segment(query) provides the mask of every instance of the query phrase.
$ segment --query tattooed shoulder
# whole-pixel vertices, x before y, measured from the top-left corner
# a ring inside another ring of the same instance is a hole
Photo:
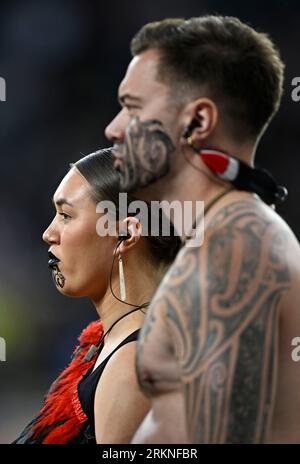
[[[209,223],[203,245],[199,248],[185,248],[178,257],[170,272],[162,293],[176,354],[182,373],[189,431],[192,442],[237,443],[263,442],[266,438],[273,404],[276,367],[279,302],[283,293],[290,288],[290,276],[285,257],[285,250],[288,238],[287,231],[262,210],[254,208],[252,201],[240,201],[228,205],[215,215]]]

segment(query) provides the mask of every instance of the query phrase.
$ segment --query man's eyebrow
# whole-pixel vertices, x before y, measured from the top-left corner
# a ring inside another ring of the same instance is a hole
[[[120,104],[124,104],[126,99],[137,102],[139,102],[142,100],[138,97],[127,93],[124,94],[119,96],[118,99]]]
[[[70,205],[68,206],[73,207],[73,204],[69,202],[66,198],[60,197],[62,198],[58,198],[55,202],[53,197],[52,200],[53,204],[57,206],[61,206],[65,204]]]

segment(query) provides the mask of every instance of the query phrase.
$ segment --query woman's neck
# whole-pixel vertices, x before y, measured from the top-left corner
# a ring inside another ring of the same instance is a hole
[[[134,273],[130,272],[130,268],[124,264],[124,268],[126,291],[126,302],[135,305],[131,306],[115,298],[112,293],[109,285],[104,296],[99,301],[93,301],[104,328],[104,333],[120,318],[124,315],[128,314],[117,323],[112,330],[110,336],[111,340],[118,337],[125,331],[134,330],[141,327],[144,318],[144,314],[147,309],[139,310],[130,313],[135,307],[150,301],[156,289],[157,285],[154,278],[142,272],[140,268],[138,273],[135,268]],[[117,274],[112,279],[112,288],[116,296],[120,299],[119,279]]]

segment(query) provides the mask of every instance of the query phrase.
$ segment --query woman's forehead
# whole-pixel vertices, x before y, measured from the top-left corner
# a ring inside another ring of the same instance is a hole
[[[71,169],[62,180],[53,196],[53,202],[58,205],[64,203],[68,204],[73,207],[80,206],[83,202],[86,203],[89,199],[91,202],[90,195],[90,187],[88,183],[85,178],[81,175],[77,169],[71,167]]]

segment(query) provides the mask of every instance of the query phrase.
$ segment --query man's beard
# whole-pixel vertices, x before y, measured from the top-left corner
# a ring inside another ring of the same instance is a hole
[[[171,155],[175,148],[169,135],[164,131],[162,123],[157,120],[149,120],[141,122],[139,118],[134,118],[129,125],[126,134],[124,143],[121,145],[115,145],[113,151],[115,158],[115,167],[118,171],[120,175],[120,182],[121,190],[128,192],[132,192],[145,187],[155,182],[169,172],[171,161]]]

